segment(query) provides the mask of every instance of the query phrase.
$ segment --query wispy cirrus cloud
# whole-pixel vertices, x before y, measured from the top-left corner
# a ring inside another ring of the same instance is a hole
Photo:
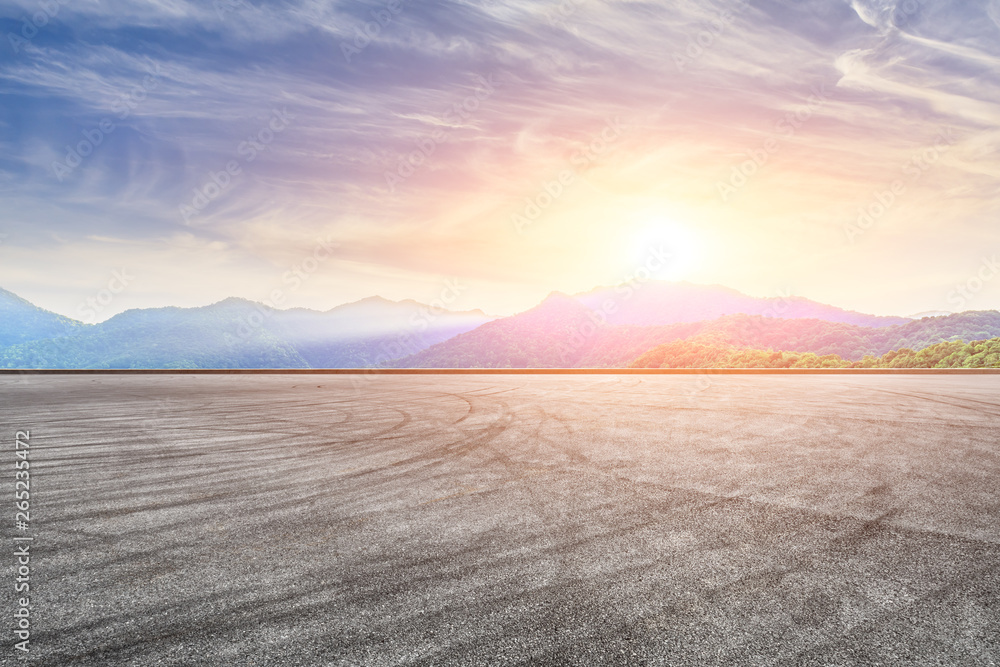
[[[379,292],[401,298],[421,275],[470,275],[479,279],[485,308],[497,312],[524,307],[554,288],[580,291],[621,272],[625,246],[639,233],[644,212],[658,208],[701,233],[715,249],[689,277],[767,294],[772,284],[796,284],[816,298],[845,302],[838,290],[860,294],[879,277],[865,255],[896,247],[910,228],[929,234],[977,230],[996,209],[1000,106],[997,5],[909,0],[694,2],[600,1],[566,2],[404,1],[359,53],[347,59],[344,50],[387,8],[386,1],[140,2],[117,1],[68,4],[17,53],[8,48],[0,58],[0,185],[7,206],[0,223],[11,235],[4,262],[44,261],[51,232],[71,242],[89,237],[125,238],[151,246],[184,234],[230,249],[216,276],[207,264],[205,280],[233,284],[228,276],[278,265],[317,234],[341,238],[342,256],[323,267],[328,276],[295,295],[318,308]],[[841,248],[843,222],[945,126],[955,132],[955,145],[859,248]],[[513,234],[509,218],[616,116],[633,128],[549,209],[529,236]],[[715,185],[821,85],[831,94],[732,202],[719,202]],[[69,177],[59,181],[52,166],[106,117],[117,127]],[[179,213],[209,178],[237,159],[241,173],[194,218]],[[422,139],[440,130],[433,155],[392,191],[385,180]],[[294,118],[251,162],[240,148],[264,126],[276,108]],[[898,274],[929,258],[958,267],[969,260],[959,247],[942,257],[940,245],[928,242],[916,255],[889,260]],[[18,1],[0,10],[0,32],[16,34],[34,3]],[[157,86],[120,119],[121,104],[150,71],[158,72]],[[477,90],[483,77],[494,77],[497,89],[469,112],[448,113]],[[889,313],[893,296],[869,296],[844,305]],[[90,267],[84,255],[50,273],[53,284]],[[748,249],[760,271],[736,269]],[[812,253],[817,261],[801,263],[774,259]],[[903,311],[926,310],[915,291]],[[30,293],[31,285],[9,281],[4,287]],[[844,266],[852,267],[850,289],[844,285]]]

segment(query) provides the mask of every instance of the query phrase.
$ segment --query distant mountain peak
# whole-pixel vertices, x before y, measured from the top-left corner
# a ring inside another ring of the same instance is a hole
[[[563,313],[587,313],[590,309],[576,299],[561,292],[555,291],[547,296],[544,300],[532,308],[521,314],[530,316],[534,314],[560,312]]]
[[[917,320],[930,317],[941,317],[948,316],[954,314],[950,311],[925,311],[910,315],[908,317],[913,320]]]
[[[217,306],[222,307],[245,306],[265,306],[265,304],[240,297],[228,297],[210,305],[207,307],[215,307]]]
[[[381,296],[382,295],[375,295],[366,297],[356,301],[342,305],[374,304],[394,304],[401,303]]]
[[[0,288],[0,347],[75,334],[87,325],[81,322],[38,307],[13,292]]]
[[[556,303],[572,301],[576,301],[574,298],[560,291],[552,291],[545,297],[539,305],[541,305],[549,302]]]
[[[797,296],[754,297],[725,286],[651,280],[623,285],[613,288],[598,288],[589,292],[577,294],[573,298],[589,308],[607,310],[604,305],[610,299],[615,309],[607,313],[610,323],[637,325],[664,325],[711,320],[728,315],[742,314],[791,319],[810,318],[873,327],[889,326],[909,322],[909,318],[876,316],[846,310]]]

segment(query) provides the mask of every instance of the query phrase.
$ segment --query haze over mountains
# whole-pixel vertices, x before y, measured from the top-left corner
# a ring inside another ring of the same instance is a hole
[[[6,291],[0,295],[0,340],[12,340],[15,344],[0,348],[0,367],[15,368],[310,368],[367,367],[419,351],[493,319],[480,311],[457,312],[445,311],[412,301],[393,302],[376,296],[323,312],[305,309],[280,310],[235,297],[201,308],[161,308],[128,310],[94,326],[75,322],[36,307]]]
[[[729,314],[710,320],[663,325],[613,324],[575,299],[561,294],[553,294],[537,307],[524,313],[494,321],[397,362],[395,366],[416,368],[505,367],[625,367],[645,352],[661,344],[679,340],[749,348],[835,354],[850,360],[860,360],[866,355],[881,355],[894,349],[907,348],[920,349],[940,342],[982,340],[1000,336],[1000,314],[996,311],[968,312],[942,317],[909,320],[892,318],[905,323],[874,327],[810,318],[790,319],[741,314]],[[843,319],[871,317],[830,308],[828,312]]]
[[[595,311],[604,312],[609,324],[660,325],[713,320],[726,315],[741,314],[783,318],[810,318],[873,327],[887,326],[906,323],[911,318],[875,316],[845,310],[795,296],[764,298],[751,297],[724,286],[656,281],[648,281],[609,287],[601,287],[572,297],[579,303]]]
[[[201,308],[161,308],[129,310],[97,325],[87,325],[39,308],[9,292],[0,290],[0,368],[352,368],[375,367],[436,368],[627,367],[657,347],[677,341],[730,348],[838,355],[847,361],[904,348],[920,349],[946,341],[974,341],[1000,337],[1000,313],[992,310],[918,319],[861,314],[797,297],[760,299],[723,287],[651,281],[601,288],[573,296],[554,293],[533,309],[508,317],[496,318],[479,311],[453,312],[409,300],[396,303],[376,296],[323,312],[305,309],[280,310],[235,297]]]

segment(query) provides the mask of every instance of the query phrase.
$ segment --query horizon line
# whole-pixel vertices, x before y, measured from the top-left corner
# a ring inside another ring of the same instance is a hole
[[[0,289],[37,308],[85,325],[95,326],[106,322],[119,315],[132,311],[167,309],[171,308],[189,310],[213,307],[230,300],[241,301],[277,312],[286,312],[301,310],[326,314],[343,307],[354,305],[367,301],[379,300],[393,304],[411,303],[430,308],[438,308],[433,304],[424,302],[412,297],[408,297],[396,300],[376,294],[349,301],[324,309],[306,306],[294,306],[280,308],[262,301],[246,297],[230,295],[203,305],[187,306],[172,305],[158,306],[136,306],[113,314],[103,320],[88,322],[63,313],[45,308],[13,291],[0,286]],[[667,285],[684,285],[705,288],[716,288],[732,292],[751,299],[766,301],[784,301],[799,300],[842,311],[868,317],[888,319],[892,318],[916,321],[925,317],[938,317],[978,311],[948,311],[932,310],[922,311],[908,315],[868,313],[816,300],[806,296],[789,294],[780,294],[776,296],[757,296],[720,283],[698,283],[685,280],[668,280],[651,278],[639,284],[655,283]],[[571,294],[558,290],[551,290],[537,303],[523,310],[500,314],[487,312],[483,307],[475,307],[458,310],[443,308],[445,312],[455,315],[470,314],[479,314],[492,320],[497,320],[518,315],[536,308],[555,295],[560,295],[573,299],[596,292],[631,284],[629,281],[615,284],[598,285],[588,290]],[[935,315],[927,315],[923,313],[939,313]]]
[[[271,369],[0,369],[0,375],[175,375],[225,375],[229,374],[292,375],[472,375],[696,375],[714,374],[745,375],[773,374],[778,375],[848,375],[917,374],[945,375],[956,374],[1000,374],[1000,368],[580,368],[445,368],[441,369],[425,368],[395,369],[336,368],[330,369]]]

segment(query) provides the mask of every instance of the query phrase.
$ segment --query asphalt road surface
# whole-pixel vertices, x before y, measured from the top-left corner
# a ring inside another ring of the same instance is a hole
[[[14,432],[31,429],[31,665],[996,665],[1000,662],[1000,376],[6,376],[0,377],[5,525],[14,525]],[[8,620],[15,609],[13,549],[9,538],[0,556]],[[22,664],[8,631],[0,664]]]

